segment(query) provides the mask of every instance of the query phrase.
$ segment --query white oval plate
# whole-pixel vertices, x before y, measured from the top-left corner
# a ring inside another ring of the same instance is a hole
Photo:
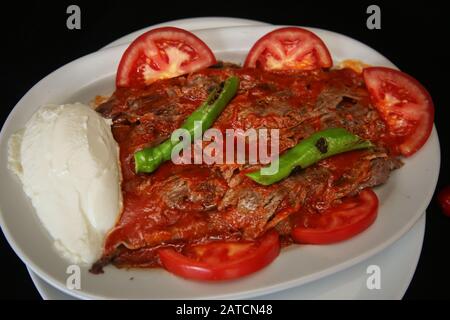
[[[88,267],[81,267],[81,290],[74,292],[65,287],[68,263],[54,251],[51,240],[39,222],[30,203],[22,191],[19,182],[7,169],[7,140],[12,133],[23,127],[31,115],[40,105],[49,103],[86,102],[97,94],[107,94],[113,92],[116,67],[126,46],[118,46],[86,56],[64,66],[43,79],[22,98],[10,114],[0,134],[0,201],[2,229],[14,250],[31,269],[49,283],[61,290],[81,298],[136,298],[159,299],[243,298],[266,294],[289,288],[315,280],[347,268],[377,253],[401,237],[420,217],[431,199],[437,180],[440,161],[440,152],[437,134],[435,128],[426,145],[412,157],[405,160],[405,166],[394,173],[386,184],[376,189],[380,202],[379,218],[367,231],[345,242],[326,246],[291,246],[283,250],[279,257],[267,268],[246,278],[223,283],[202,283],[180,279],[162,270],[132,270],[128,271],[107,267],[104,275],[93,275],[88,272]],[[277,27],[275,26],[249,26],[243,27],[203,30],[194,32],[208,44],[220,59],[242,62],[251,45],[261,36]],[[336,61],[348,58],[359,59],[373,65],[394,66],[388,60],[374,50],[357,41],[337,33],[316,29],[310,29],[324,40]]]
[[[257,299],[387,299],[401,299],[406,291],[415,271],[419,259],[422,246],[425,226],[425,213],[409,231],[393,244],[379,253],[351,267],[316,281],[289,289],[257,297]],[[164,25],[180,27],[190,31],[207,28],[230,27],[246,25],[268,25],[270,24],[251,20],[222,17],[202,17],[200,18],[184,19],[165,22]],[[28,267],[28,271],[32,280],[42,297],[47,300],[76,299],[49,285]],[[369,290],[366,285],[367,275],[366,270],[369,265],[378,265],[382,273],[381,289]],[[116,45],[129,43],[134,40],[137,32],[133,32],[107,45],[103,49],[109,48]],[[160,25],[146,27],[138,32],[144,32]]]

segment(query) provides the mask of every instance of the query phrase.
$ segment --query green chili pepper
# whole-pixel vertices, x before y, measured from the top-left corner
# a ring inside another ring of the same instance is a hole
[[[222,85],[221,89],[216,89],[211,92],[206,101],[187,118],[182,125],[181,128],[188,131],[192,139],[194,135],[195,125],[196,121],[201,123],[202,132],[211,127],[224,108],[235,95],[239,86],[239,77],[231,76]],[[150,173],[157,169],[160,164],[171,159],[172,150],[180,141],[173,142],[170,138],[159,145],[138,151],[134,154],[135,164],[135,169],[136,173],[143,172]]]
[[[334,155],[357,149],[363,149],[372,147],[373,145],[370,141],[364,140],[342,128],[332,128],[317,132],[302,141],[279,157],[270,167],[279,169],[267,174],[262,173],[265,168],[249,173],[245,174],[256,182],[263,185],[269,185],[288,177],[295,167],[306,168],[321,160]]]

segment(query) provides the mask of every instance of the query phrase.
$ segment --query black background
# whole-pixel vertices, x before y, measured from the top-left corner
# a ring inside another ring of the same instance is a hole
[[[4,122],[7,116],[19,99],[38,81],[51,72],[74,59],[93,52],[122,36],[150,25],[174,19],[208,16],[227,16],[254,19],[275,24],[303,25],[322,28],[345,34],[363,42],[379,51],[401,69],[415,77],[431,92],[436,108],[436,124],[440,138],[442,156],[440,177],[437,190],[449,184],[449,125],[450,107],[448,83],[449,61],[448,40],[449,36],[448,13],[441,5],[442,1],[417,3],[412,1],[398,1],[387,3],[376,1],[299,1],[292,2],[278,1],[263,2],[227,1],[204,2],[192,1],[166,1],[94,1],[55,2],[31,1],[2,4],[1,12],[2,52],[0,75],[2,87],[0,110],[0,124]],[[450,237],[450,218],[443,215],[434,198],[427,210],[426,232],[421,257],[413,280],[405,296],[405,299],[450,298],[450,270],[448,262],[448,248]],[[40,299],[33,285],[24,266],[0,233],[0,257],[2,278],[0,294],[1,298]],[[82,30],[67,30],[66,25],[66,9],[69,4],[78,4],[81,9]],[[366,7],[371,4],[378,4],[381,8],[381,30],[367,30],[366,25]]]

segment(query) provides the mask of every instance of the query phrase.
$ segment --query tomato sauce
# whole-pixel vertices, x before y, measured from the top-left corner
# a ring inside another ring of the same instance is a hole
[[[330,71],[267,72],[255,69],[242,68],[209,69],[186,76],[158,81],[147,87],[139,88],[118,88],[109,102],[98,107],[98,111],[113,119],[113,134],[119,144],[122,175],[123,211],[115,228],[107,235],[103,261],[111,261],[119,266],[138,266],[145,267],[159,265],[154,249],[163,246],[182,246],[186,243],[202,243],[217,239],[239,239],[250,234],[261,235],[257,232],[247,233],[242,230],[253,224],[263,226],[267,223],[261,215],[251,216],[236,214],[236,210],[261,210],[252,201],[253,197],[241,197],[230,205],[224,204],[235,184],[248,184],[241,192],[259,192],[275,199],[265,206],[278,204],[279,217],[284,220],[283,212],[289,212],[292,201],[276,199],[281,184],[265,187],[250,181],[241,182],[246,177],[233,174],[234,165],[176,165],[171,162],[166,162],[152,174],[135,174],[133,155],[137,150],[157,144],[166,139],[207,97],[210,89],[231,75],[238,75],[241,81],[238,94],[224,110],[214,125],[218,130],[259,128],[280,129],[280,153],[290,148],[315,131],[335,126],[345,127],[352,132],[372,141],[382,148],[389,150],[389,141],[385,140],[386,126],[370,103],[361,75],[350,69]],[[345,188],[345,174],[354,166],[360,166],[362,171],[352,183],[356,184],[367,179],[370,172],[370,162],[361,160],[365,151],[355,151],[325,160],[310,170],[331,170],[328,187],[329,200],[316,203],[311,194],[307,201],[319,211],[334,201],[337,196],[342,197],[352,190]],[[242,166],[236,170],[248,170],[249,166]]]

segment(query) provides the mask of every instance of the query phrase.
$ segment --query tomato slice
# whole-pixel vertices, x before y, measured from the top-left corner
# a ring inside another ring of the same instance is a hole
[[[203,280],[226,280],[238,278],[256,272],[269,264],[278,256],[280,249],[280,245],[278,233],[271,231],[258,240],[252,241],[231,242],[221,241],[211,243],[192,246],[187,248],[180,253],[171,248],[166,248],[159,250],[159,257],[164,268],[170,272],[182,277],[190,279]]]
[[[325,44],[320,38],[310,31],[296,27],[284,27],[273,31],[265,35],[255,43],[248,54],[244,65],[245,67],[260,68],[266,70],[290,70],[294,69],[301,70],[312,70],[320,68],[327,68],[332,66],[332,58]]]
[[[438,195],[438,200],[442,210],[445,215],[450,216],[450,186],[446,186]]]
[[[140,86],[147,85],[159,79],[174,77],[208,67],[216,63],[214,55],[210,49],[203,41],[193,34],[185,30],[173,27],[164,27],[151,30],[143,34],[133,41],[122,56],[118,69],[116,79],[116,85],[119,87]]]
[[[389,128],[389,133],[400,153],[406,156],[412,155],[424,145],[431,133],[434,119],[434,106],[431,97],[425,88],[416,80],[410,76],[400,71],[384,67],[370,67],[363,70],[364,81],[371,97],[372,102],[378,110]]]
[[[378,205],[378,199],[375,193],[370,189],[365,189],[357,196],[344,199],[342,203],[319,214],[302,216],[297,223],[291,234],[292,238],[298,243],[313,244],[327,244],[342,241],[352,237],[368,228],[376,220]]]

